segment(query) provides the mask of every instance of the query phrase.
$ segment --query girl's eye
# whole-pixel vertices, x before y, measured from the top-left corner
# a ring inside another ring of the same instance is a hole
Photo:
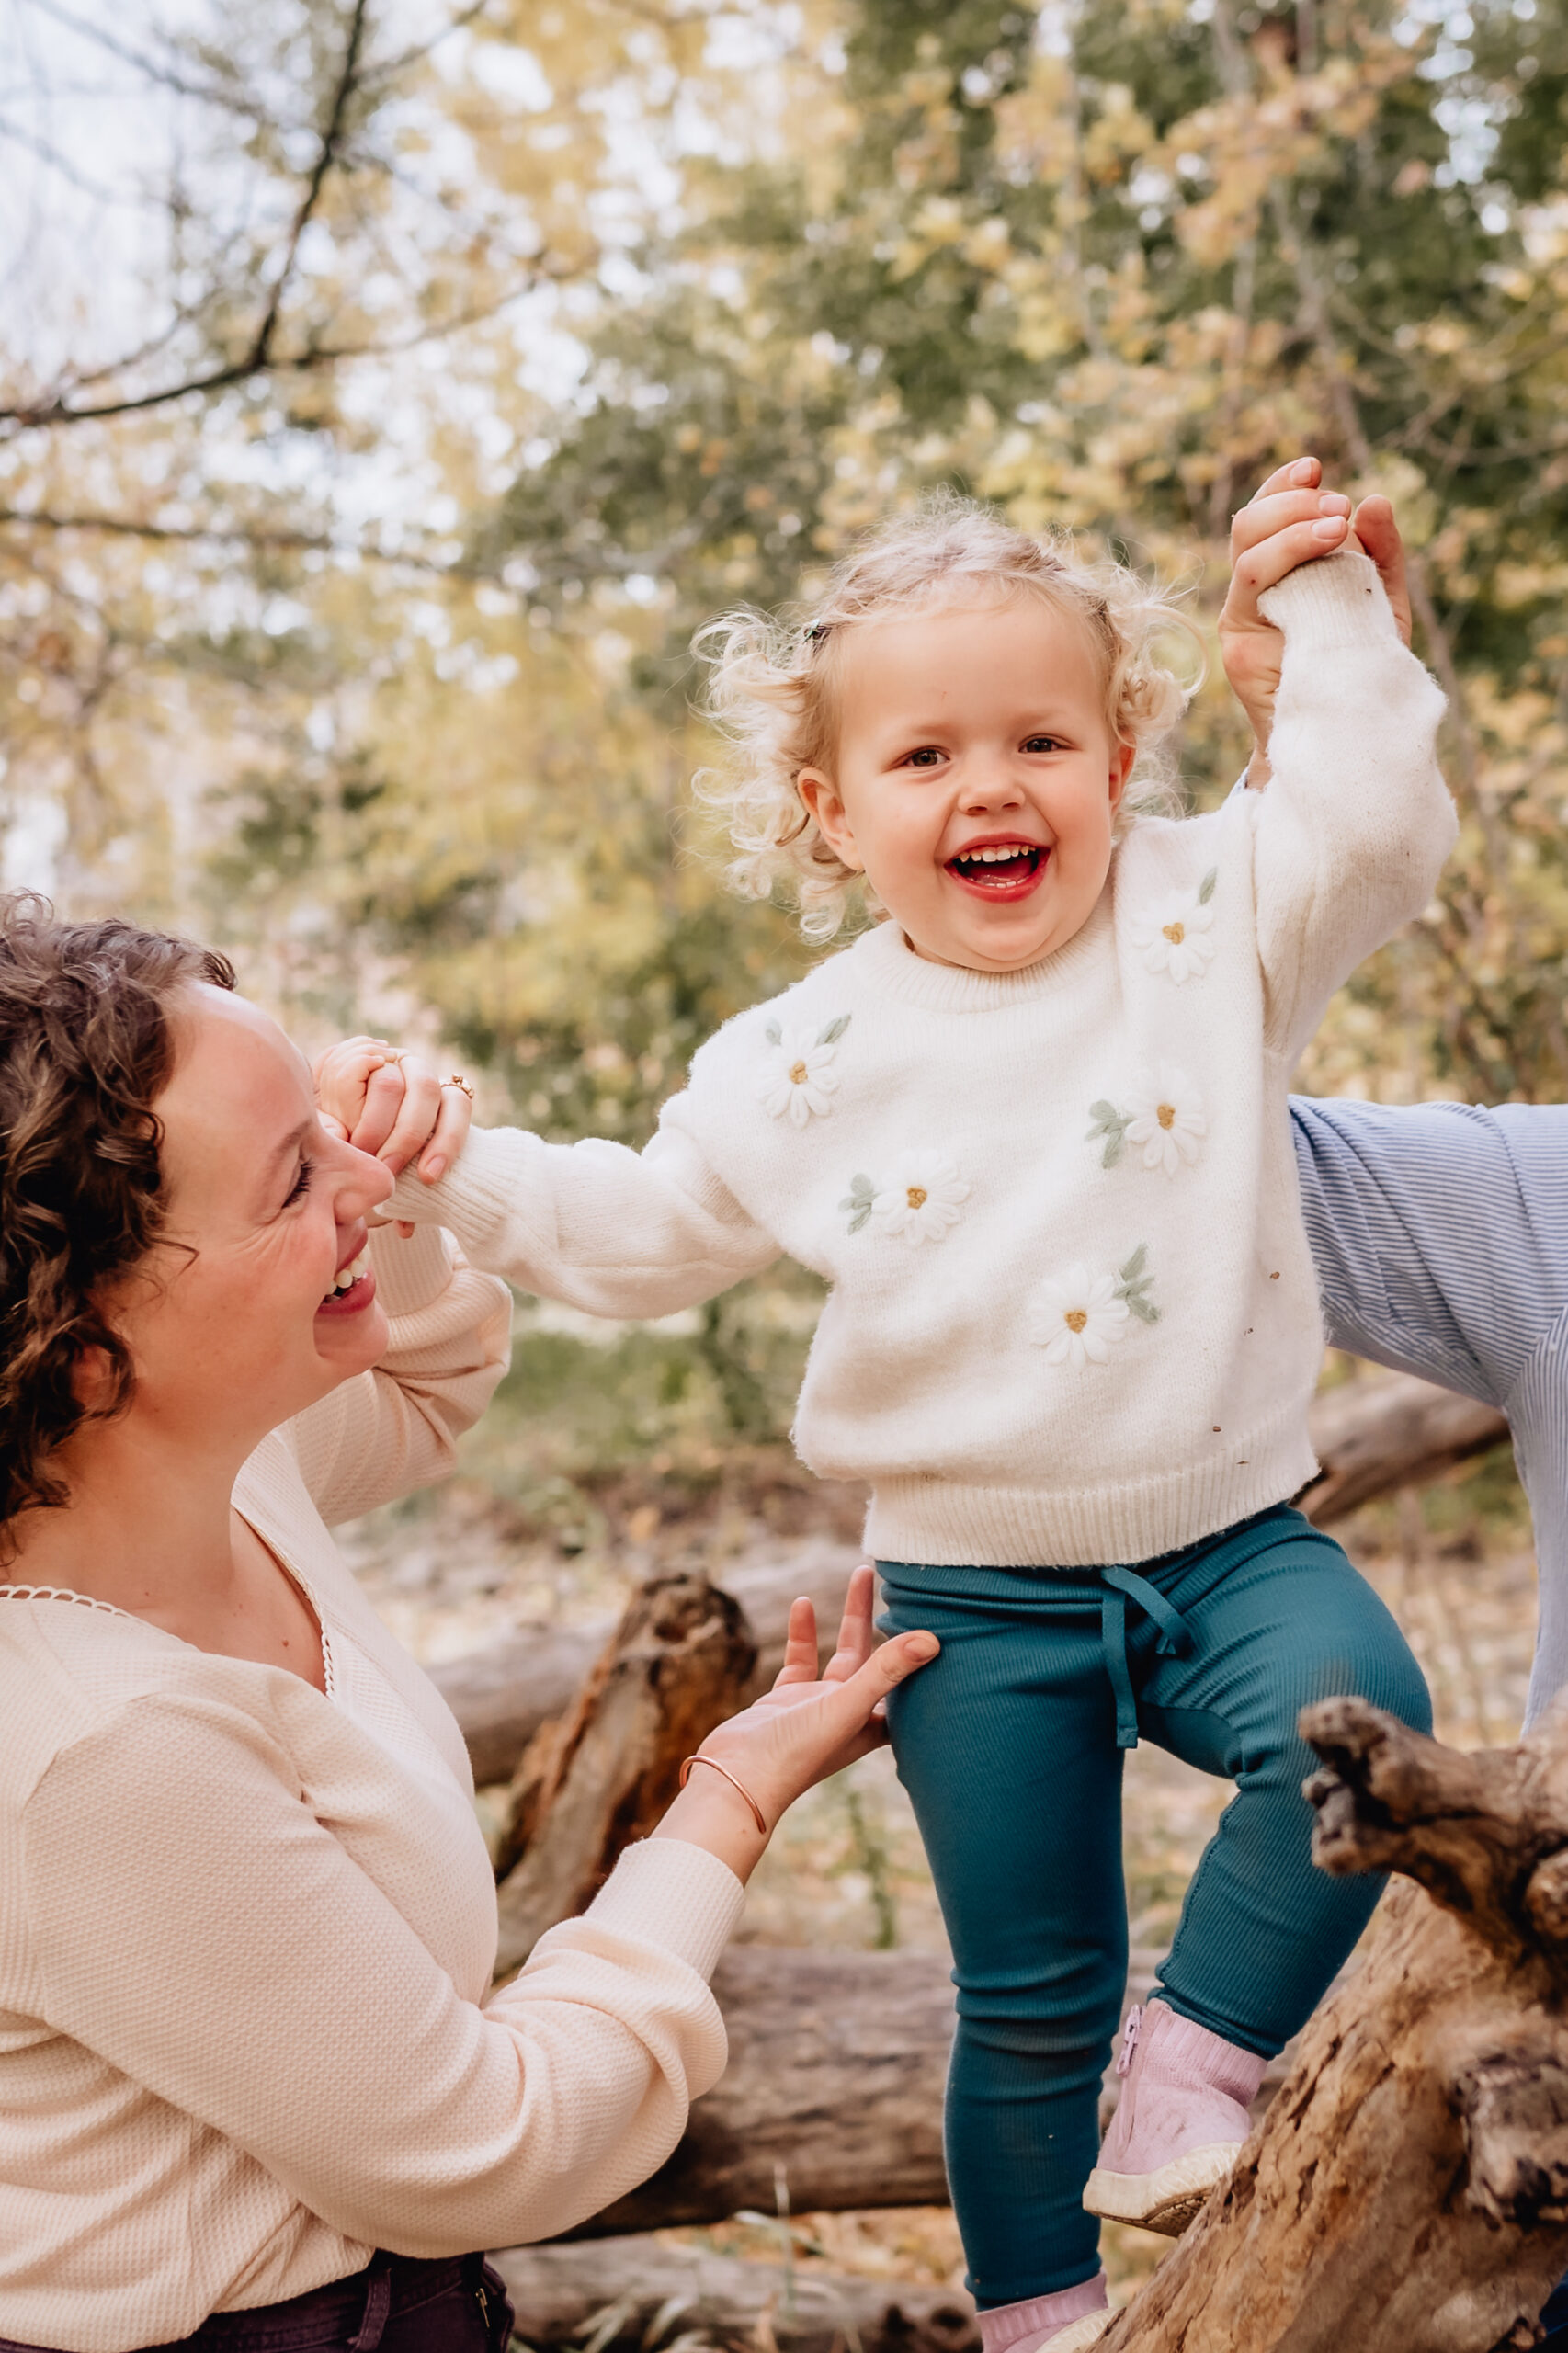
[[[1025,739],[1021,747],[1025,753],[1047,753],[1062,748],[1059,739],[1047,734],[1037,734]]]
[[[940,763],[944,756],[937,747],[928,745],[920,747],[906,756],[904,764],[911,767],[928,767]]]
[[[285,1208],[290,1207],[308,1192],[312,1179],[312,1165],[308,1159],[301,1158],[299,1173],[284,1204]]]

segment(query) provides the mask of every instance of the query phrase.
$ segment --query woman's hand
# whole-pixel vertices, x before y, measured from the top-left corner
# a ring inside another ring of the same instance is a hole
[[[1411,620],[1402,544],[1390,502],[1381,496],[1368,497],[1353,514],[1349,498],[1322,490],[1322,464],[1305,456],[1276,471],[1232,520],[1233,579],[1218,624],[1226,675],[1253,727],[1255,745],[1248,782],[1258,788],[1268,779],[1267,749],[1279,679],[1284,636],[1258,609],[1257,597],[1302,563],[1358,544],[1379,566],[1403,638],[1410,642]]]
[[[465,1084],[454,1078],[440,1080],[431,1063],[413,1050],[398,1050],[382,1040],[358,1035],[325,1051],[312,1066],[318,1107],[324,1122],[339,1136],[379,1159],[397,1176],[416,1157],[422,1181],[433,1185],[460,1154],[472,1121],[472,1101]]]
[[[779,1819],[797,1796],[887,1740],[882,1704],[889,1690],[937,1654],[936,1636],[915,1631],[878,1647],[872,1622],[875,1581],[872,1568],[863,1563],[852,1575],[834,1654],[819,1677],[816,1619],[810,1600],[800,1598],[791,1607],[784,1665],[769,1692],[710,1734],[698,1753],[733,1774],[739,1790],[719,1771],[699,1766],[653,1835],[678,1837],[706,1847],[745,1880]],[[746,1799],[758,1806],[767,1828],[760,1831]]]

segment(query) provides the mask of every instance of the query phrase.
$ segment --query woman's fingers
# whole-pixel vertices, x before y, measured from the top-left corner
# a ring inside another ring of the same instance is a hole
[[[442,1086],[434,1070],[418,1055],[406,1051],[400,1053],[396,1066],[403,1086],[394,1121],[374,1149],[381,1162],[398,1176],[434,1137],[442,1106]],[[374,1095],[376,1082],[372,1079],[368,1102]],[[362,1142],[357,1133],[355,1142]],[[372,1149],[367,1142],[361,1148]]]
[[[1403,642],[1409,645],[1412,634],[1412,617],[1404,551],[1392,503],[1385,495],[1374,494],[1362,501],[1352,517],[1352,527],[1363,549],[1378,568]]]
[[[878,1644],[873,1620],[875,1603],[875,1573],[870,1564],[863,1562],[852,1573],[839,1628],[835,1651],[824,1672],[824,1681],[846,1681],[871,1655]]]
[[[789,1615],[784,1662],[772,1688],[776,1689],[790,1685],[816,1682],[818,1675],[818,1644],[814,1608],[809,1598],[801,1596],[792,1602]]]
[[[434,1185],[460,1154],[472,1124],[472,1102],[464,1088],[449,1080],[441,1085],[437,1116],[435,1130],[418,1160],[418,1174],[425,1183]]]

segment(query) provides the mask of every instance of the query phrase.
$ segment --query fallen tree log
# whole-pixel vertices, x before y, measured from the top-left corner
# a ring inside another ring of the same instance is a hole
[[[663,2244],[657,2238],[632,2236],[587,2245],[568,2244],[502,2251],[493,2255],[515,2305],[517,2333],[531,2347],[579,2345],[591,2335],[605,2348],[635,2346],[653,2353],[670,2336],[694,2330],[710,2338],[762,2347],[772,2334],[791,2353],[837,2353],[858,2342],[864,2353],[977,2353],[979,2339],[971,2300],[962,2290],[869,2279],[748,2260]]]
[[[954,1995],[946,1957],[915,1952],[881,1953],[741,1945],[730,1949],[712,1981],[730,2040],[730,2063],[718,2086],[693,2106],[687,2133],[660,2173],[574,2234],[588,2237],[722,2221],[744,2208],[772,2212],[780,2177],[793,2213],[948,2203],[942,2149],[942,2103],[954,2021]],[[1142,1949],[1133,1954],[1125,2001],[1143,2002],[1152,1989],[1157,1954]],[[1267,2073],[1256,2112],[1260,2114],[1293,2063],[1290,2050]],[[1108,2123],[1119,2086],[1113,2068],[1108,2069],[1101,2119]]]
[[[1226,2187],[1102,2341],[1104,2353],[1501,2353],[1535,2345],[1540,2304],[1568,2264],[1568,1723],[1554,1718],[1515,1749],[1462,1756],[1420,1736],[1360,1700],[1336,1699],[1305,1711],[1301,1728],[1325,1763],[1307,1790],[1319,1810],[1315,1858],[1332,1871],[1393,1870],[1418,1883],[1390,1893],[1365,1966],[1324,2006],[1302,2037],[1297,2062]]]
[[[626,1846],[648,1835],[676,1794],[680,1764],[741,1703],[757,1661],[740,1604],[696,1574],[657,1577],[639,1589],[566,1714],[535,1733],[512,1784],[502,1847],[497,1972],[517,1966],[548,1927],[586,1907]]]
[[[793,2212],[948,2202],[941,2146],[942,2101],[953,2023],[953,1992],[948,1964],[941,1956],[737,1946],[722,1959],[712,1983],[729,2036],[730,2062],[721,2084],[693,2107],[687,2133],[661,2171],[574,2234],[593,2237],[724,2219],[744,2208],[773,2211],[780,2168]]]
[[[1404,1375],[1358,1379],[1324,1394],[1312,1407],[1311,1432],[1324,1472],[1301,1498],[1301,1507],[1316,1524],[1326,1524],[1376,1496],[1441,1473],[1506,1438],[1506,1424],[1498,1412]],[[519,1634],[431,1668],[462,1730],[479,1785],[509,1779],[540,1724],[567,1709],[614,1627],[609,1618],[588,1626]],[[739,1571],[714,1580],[741,1603],[758,1650],[758,1685],[770,1681],[780,1665],[789,1604],[801,1592],[812,1597],[825,1631],[834,1627],[856,1554],[851,1547],[824,1541],[783,1564]]]

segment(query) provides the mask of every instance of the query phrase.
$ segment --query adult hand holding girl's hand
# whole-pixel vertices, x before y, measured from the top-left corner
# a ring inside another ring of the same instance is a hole
[[[433,1065],[415,1051],[396,1049],[382,1040],[357,1035],[322,1052],[312,1068],[318,1108],[323,1120],[336,1135],[380,1159],[397,1176],[415,1160],[423,1182],[434,1184],[460,1153],[472,1121],[472,1099],[465,1082],[455,1077],[441,1080]]]
[[[835,1654],[819,1676],[815,1615],[810,1600],[798,1599],[791,1608],[784,1665],[772,1688],[750,1707],[717,1728],[702,1744],[688,1781],[653,1835],[683,1838],[710,1850],[744,1880],[759,1858],[778,1821],[797,1796],[887,1740],[881,1705],[890,1690],[937,1654],[935,1635],[915,1631],[878,1647],[873,1628],[874,1572],[863,1563],[851,1578]],[[754,1803],[767,1827],[760,1827],[752,1811]]]
[[[1248,783],[1261,787],[1269,774],[1267,755],[1284,643],[1282,633],[1259,611],[1257,597],[1301,564],[1358,545],[1377,564],[1405,643],[1410,640],[1411,618],[1402,543],[1389,499],[1374,494],[1353,511],[1348,497],[1322,490],[1322,466],[1315,458],[1302,457],[1276,471],[1232,520],[1233,578],[1218,626],[1227,677],[1253,726],[1255,745]]]

